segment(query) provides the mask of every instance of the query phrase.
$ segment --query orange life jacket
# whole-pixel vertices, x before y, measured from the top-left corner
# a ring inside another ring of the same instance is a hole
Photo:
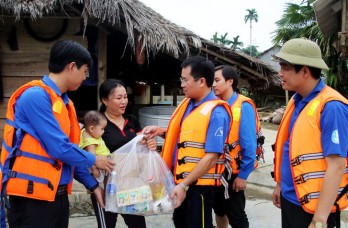
[[[203,103],[197,107],[184,119],[182,119],[186,109],[189,103],[189,99],[184,99],[183,101],[174,112],[171,118],[167,132],[162,152],[162,156],[168,167],[172,167],[173,163],[173,153],[176,145],[178,145],[178,149],[176,157],[176,161],[174,169],[174,179],[175,183],[179,183],[190,174],[197,164],[205,155],[205,145],[206,135],[212,111],[216,106],[221,105],[226,109],[232,119],[230,108],[227,103],[221,100],[211,100]],[[220,179],[224,170],[224,164],[225,162],[224,155],[221,155],[216,165],[210,169],[207,173],[197,180],[196,185],[205,185],[218,186],[221,184]]]
[[[241,111],[243,102],[247,102],[252,105],[255,114],[256,128],[256,139],[257,147],[255,153],[256,160],[254,164],[255,169],[258,165],[258,160],[263,157],[263,148],[262,146],[264,141],[264,137],[261,130],[260,123],[255,103],[249,98],[240,94],[237,94],[237,98],[231,106],[232,113],[233,119],[232,127],[229,134],[229,141],[233,143],[229,144],[230,157],[226,157],[230,162],[232,170],[229,170],[229,173],[238,174],[240,170],[240,162],[242,159],[241,149],[239,141],[239,137],[240,123],[242,113]],[[227,169],[231,169],[228,166]]]
[[[39,141],[18,127],[14,119],[14,108],[17,100],[25,90],[31,87],[38,86],[45,90],[49,95],[52,102],[52,111],[63,132],[67,135],[72,143],[78,144],[80,139],[80,129],[78,123],[74,106],[71,100],[66,106],[60,96],[55,93],[51,88],[46,85],[40,80],[34,80],[24,85],[15,91],[9,101],[6,116],[6,123],[4,129],[4,137],[1,156],[1,174],[0,178],[2,185],[2,194],[21,196],[40,200],[53,201],[55,197],[62,171],[62,162],[53,158],[44,150]],[[70,194],[72,181],[67,189]],[[15,134],[17,143],[13,143]]]
[[[326,85],[316,97],[309,102],[299,115],[294,125],[290,135],[289,156],[291,163],[291,170],[296,193],[298,199],[304,210],[313,214],[316,209],[324,176],[326,169],[326,162],[322,152],[321,140],[320,117],[325,104],[329,101],[335,100],[340,101],[348,105],[348,100],[336,91]],[[280,183],[280,174],[282,153],[284,144],[289,136],[288,131],[292,114],[295,108],[293,99],[291,99],[287,107],[280,125],[275,144],[275,156],[274,177],[276,182]],[[341,180],[339,194],[348,183],[348,168],[347,168]],[[348,194],[338,201],[341,210],[348,206]],[[332,207],[332,212],[335,212],[335,207]],[[348,158],[347,163],[348,166]]]

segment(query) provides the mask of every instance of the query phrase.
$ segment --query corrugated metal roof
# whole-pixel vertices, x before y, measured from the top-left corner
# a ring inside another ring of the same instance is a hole
[[[341,0],[318,0],[313,4],[318,24],[320,29],[324,36],[325,37],[327,37],[332,34],[339,32],[339,20],[341,12],[342,7],[341,2]]]

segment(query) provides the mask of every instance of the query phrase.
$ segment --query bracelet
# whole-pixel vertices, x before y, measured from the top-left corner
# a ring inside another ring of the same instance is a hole
[[[98,182],[97,184],[88,190],[91,192],[95,192],[93,191],[99,187],[99,183]]]

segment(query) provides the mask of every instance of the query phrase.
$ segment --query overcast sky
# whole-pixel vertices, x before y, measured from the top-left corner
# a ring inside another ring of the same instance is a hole
[[[272,46],[272,32],[276,30],[275,22],[281,18],[286,3],[290,2],[300,4],[303,0],[213,0],[139,0],[157,12],[167,19],[190,30],[200,36],[206,39],[210,39],[217,31],[219,35],[228,32],[227,38],[231,40],[238,35],[241,37],[238,39],[244,43],[244,47],[249,46],[250,40],[250,31],[249,22],[245,25],[244,18],[247,13],[246,9],[250,9],[254,8],[258,14],[258,23],[253,22],[252,37],[252,45],[258,46],[258,51],[261,52]]]

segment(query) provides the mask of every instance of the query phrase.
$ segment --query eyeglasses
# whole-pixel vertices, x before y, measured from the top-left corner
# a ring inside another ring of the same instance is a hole
[[[180,79],[181,84],[185,84],[185,85],[191,80],[189,79],[188,79],[180,77],[179,79]],[[194,78],[194,82],[196,82],[201,78]]]
[[[180,80],[181,84],[187,84],[187,82],[190,81],[184,78],[180,77]]]

